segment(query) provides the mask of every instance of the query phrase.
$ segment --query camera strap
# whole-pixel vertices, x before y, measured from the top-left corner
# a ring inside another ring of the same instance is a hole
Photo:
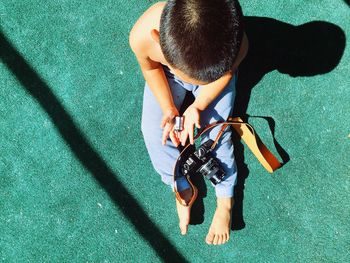
[[[243,121],[241,118],[237,117],[234,118],[230,117],[227,121],[223,122],[218,122],[210,124],[198,133],[193,139],[196,140],[205,133],[213,128],[218,126],[222,126],[212,145],[212,149],[214,149],[218,143],[220,138],[225,131],[229,126],[233,127],[236,132],[245,143],[266,170],[271,173],[280,167],[281,167],[281,163],[278,160],[264,144],[258,136],[255,131],[253,127],[248,123]],[[174,191],[177,199],[182,205],[187,206],[191,205],[194,201],[196,199],[198,190],[196,188],[192,183],[188,175],[186,178],[189,183],[193,193],[191,200],[187,202],[181,198],[180,194],[177,192],[175,180],[178,173],[180,161],[184,153],[191,144],[187,144],[183,149],[180,154],[176,161],[174,168],[173,176],[174,180]]]

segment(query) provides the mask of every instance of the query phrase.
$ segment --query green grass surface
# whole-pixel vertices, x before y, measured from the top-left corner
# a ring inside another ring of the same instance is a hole
[[[251,42],[251,52],[240,72],[237,113],[243,115],[271,117],[275,124],[275,138],[283,149],[282,156],[288,163],[271,175],[266,173],[249,151],[244,151],[244,161],[249,169],[240,174],[239,197],[244,200],[235,208],[236,228],[229,243],[220,247],[207,246],[204,241],[215,207],[214,191],[208,183],[203,223],[191,226],[187,237],[180,236],[172,191],[160,182],[150,163],[140,130],[140,119],[144,81],[128,45],[128,33],[136,19],[152,3],[148,1],[15,1],[1,0],[0,5],[0,22],[2,34],[0,44],[0,260],[4,262],[159,262],[347,262],[349,258],[350,239],[348,219],[350,215],[350,153],[349,68],[350,50],[348,46],[350,7],[345,1],[296,0],[292,1],[241,1],[247,20],[247,32]],[[266,144],[276,153],[267,120],[250,117],[251,121]]]

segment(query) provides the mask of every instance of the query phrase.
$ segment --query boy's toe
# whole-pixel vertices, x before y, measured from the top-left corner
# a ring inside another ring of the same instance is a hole
[[[209,232],[206,238],[206,243],[209,244],[213,244],[214,236],[215,236],[214,233]]]
[[[215,235],[214,238],[213,243],[214,245],[218,245],[218,243],[219,235]]]
[[[188,228],[188,224],[181,223],[179,224],[180,230],[182,235],[186,235]]]
[[[217,245],[219,245],[223,244],[223,236],[221,235],[218,236]]]
[[[226,233],[224,237],[224,241],[225,243],[228,242],[230,237],[229,238],[229,234]]]

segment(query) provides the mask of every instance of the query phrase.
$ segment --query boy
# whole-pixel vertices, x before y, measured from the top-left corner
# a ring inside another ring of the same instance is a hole
[[[161,176],[163,182],[173,187],[173,167],[180,152],[176,148],[180,144],[185,145],[188,139],[193,145],[194,130],[216,121],[224,121],[231,115],[234,101],[236,76],[237,68],[246,55],[248,48],[248,40],[243,30],[241,9],[237,0],[168,0],[170,1],[156,3],[145,12],[135,24],[130,33],[130,45],[138,61],[146,81],[142,117],[142,130],[146,146],[155,169]],[[236,182],[237,172],[231,139],[231,131],[227,130],[221,138],[213,154],[221,161],[226,174],[223,181],[215,186],[215,190],[217,198],[217,207],[206,239],[206,243],[216,245],[223,244],[228,241],[230,232],[231,211],[233,203],[233,190]],[[179,111],[187,91],[192,92],[195,97],[194,103],[184,111],[184,129],[180,132],[174,131],[174,118],[179,115]],[[177,209],[181,234],[186,234],[190,218],[190,212],[191,206],[184,206],[176,200]],[[193,191],[186,180],[181,180],[175,184],[177,189],[185,200],[190,200],[194,195]],[[203,142],[209,139],[215,139],[218,132],[219,126],[201,138]]]

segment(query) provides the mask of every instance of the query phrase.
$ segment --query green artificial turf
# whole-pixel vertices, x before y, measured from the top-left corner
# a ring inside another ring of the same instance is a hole
[[[246,28],[251,47],[249,55],[240,68],[237,97],[236,115],[247,116],[263,140],[285,165],[273,174],[268,174],[246,147],[237,142],[236,152],[240,175],[236,192],[237,202],[234,212],[233,232],[229,243],[219,247],[207,246],[204,241],[215,207],[215,200],[213,188],[206,181],[206,196],[198,201],[204,203],[203,219],[200,213],[196,214],[195,225],[191,225],[187,237],[179,234],[173,192],[161,183],[150,162],[140,131],[140,120],[144,81],[135,59],[128,46],[128,34],[134,22],[153,1],[44,1],[32,0],[15,1],[1,0],[0,5],[0,212],[0,261],[7,262],[266,262],[345,262],[349,260],[350,242],[349,225],[350,209],[350,159],[349,62],[350,6],[347,1],[296,0],[292,1],[264,0],[241,0],[246,19]]]

